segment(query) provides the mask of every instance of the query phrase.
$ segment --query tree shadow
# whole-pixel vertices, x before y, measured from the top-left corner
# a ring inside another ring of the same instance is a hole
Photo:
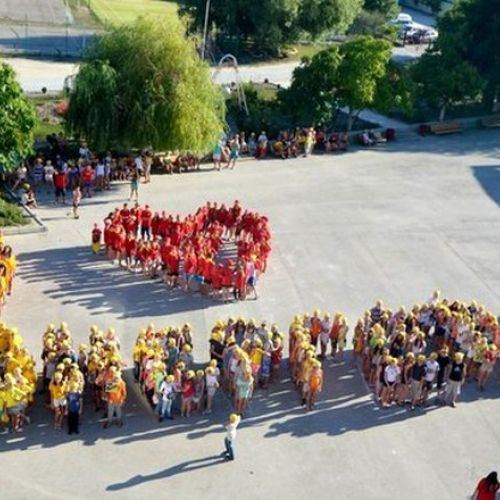
[[[500,165],[480,165],[471,167],[475,178],[487,195],[498,205],[500,205]]]
[[[381,153],[404,153],[427,154],[434,154],[455,156],[459,155],[480,154],[489,157],[496,158],[500,155],[499,134],[498,130],[483,129],[470,129],[463,132],[464,133],[444,136],[434,136],[434,135],[422,137],[415,133],[410,136],[405,136],[395,141],[369,148],[357,147],[353,148],[353,152],[366,151]]]
[[[179,289],[169,290],[163,282],[146,278],[139,274],[133,274],[119,268],[111,263],[103,256],[93,256],[90,247],[54,248],[46,250],[20,253],[18,257],[21,264],[17,275],[28,284],[42,284],[43,293],[61,304],[75,304],[92,311],[93,316],[113,312],[121,314],[120,319],[143,317],[159,317],[177,313],[209,308],[221,303],[196,293],[188,294]]]

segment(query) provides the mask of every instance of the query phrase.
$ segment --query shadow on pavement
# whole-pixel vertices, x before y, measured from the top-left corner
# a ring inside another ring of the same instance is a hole
[[[189,460],[152,474],[144,475],[137,475],[122,483],[117,483],[109,485],[106,489],[108,491],[117,491],[139,485],[143,483],[168,478],[183,473],[191,472],[196,470],[214,466],[227,462],[223,453],[218,455],[214,455],[197,459]]]
[[[489,165],[487,166],[472,166],[473,175],[487,195],[498,205],[500,205],[500,165]]]
[[[180,289],[170,290],[162,282],[145,278],[139,274],[132,274],[113,265],[102,255],[97,257],[92,254],[90,245],[70,248],[55,248],[41,251],[25,252],[18,255],[20,263],[18,276],[29,284],[43,284],[43,293],[62,304],[75,304],[92,311],[95,316],[109,312],[121,314],[120,319],[140,317],[157,317],[195,310],[205,309],[220,304],[210,298],[194,294],[189,295]]]

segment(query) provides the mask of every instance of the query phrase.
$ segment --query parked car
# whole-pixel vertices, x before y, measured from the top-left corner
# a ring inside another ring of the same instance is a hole
[[[405,31],[402,36],[408,44],[414,44],[431,43],[435,41],[438,37],[438,32],[431,28],[412,28]]]
[[[408,26],[413,24],[413,19],[411,15],[404,13],[400,13],[398,16],[390,21],[391,24],[402,26]]]

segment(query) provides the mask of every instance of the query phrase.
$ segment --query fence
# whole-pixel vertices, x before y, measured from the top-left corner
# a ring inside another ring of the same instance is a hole
[[[93,36],[96,34],[95,30],[83,29],[75,28],[69,24],[65,25],[45,25],[38,23],[31,23],[27,18],[24,22],[0,22],[0,53],[5,54],[14,54],[39,55],[48,57],[69,58],[77,58],[81,56],[91,41]]]

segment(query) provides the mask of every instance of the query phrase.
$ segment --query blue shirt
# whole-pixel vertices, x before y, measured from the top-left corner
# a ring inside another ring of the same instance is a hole
[[[72,413],[77,413],[80,411],[81,405],[81,397],[80,393],[75,392],[71,392],[67,394],[68,411]]]

